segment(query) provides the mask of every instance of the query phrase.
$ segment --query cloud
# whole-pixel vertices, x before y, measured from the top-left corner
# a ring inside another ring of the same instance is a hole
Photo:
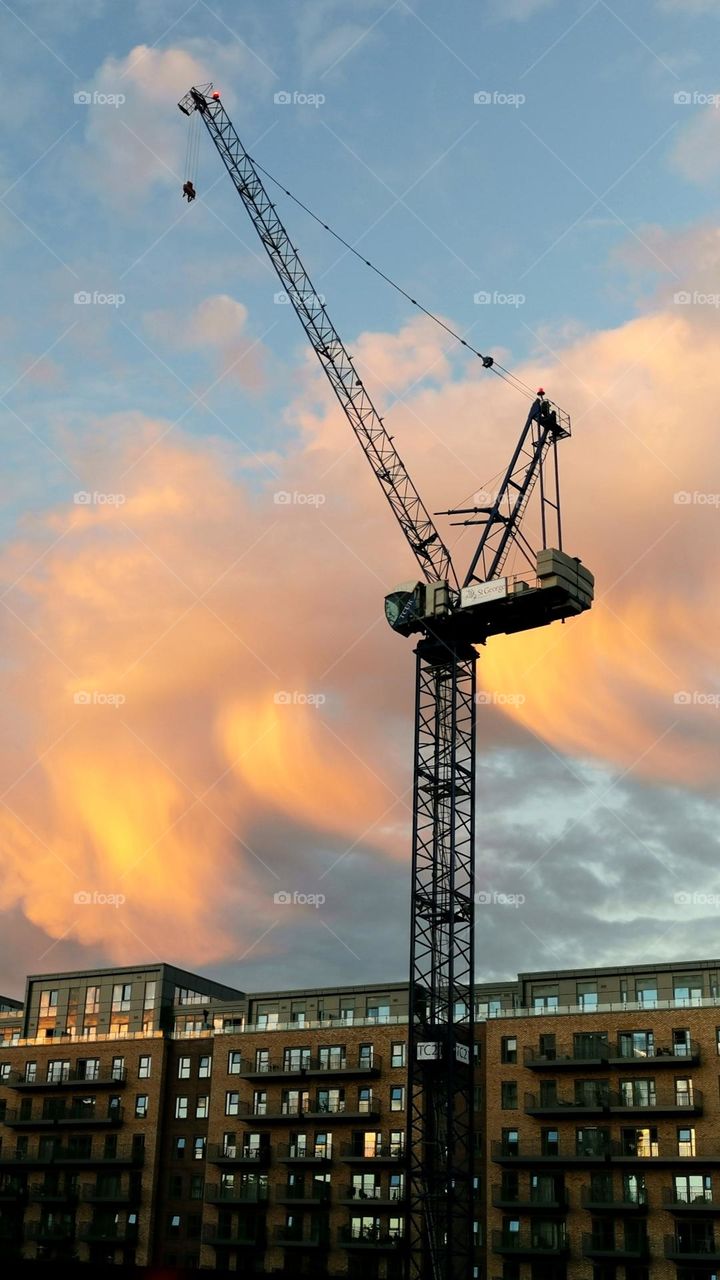
[[[558,0],[490,0],[490,14],[497,20],[510,20],[518,22],[526,21],[537,13],[544,11],[554,6]]]
[[[205,299],[189,312],[169,309],[150,312],[144,317],[144,326],[151,339],[163,346],[180,351],[207,351],[215,356],[216,377],[229,379],[257,392],[265,385],[267,353],[263,343],[246,333],[248,314],[245,304],[225,294],[218,294]]]
[[[713,181],[720,172],[720,110],[715,106],[693,107],[689,105],[677,107],[690,113],[690,120],[681,126],[670,154],[670,163],[675,172],[692,182],[700,184]]]

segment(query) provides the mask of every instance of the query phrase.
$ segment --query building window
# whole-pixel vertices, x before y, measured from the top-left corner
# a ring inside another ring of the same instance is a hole
[[[136,1095],[135,1110],[135,1118],[146,1118],[148,1114],[149,1100],[149,1096],[145,1094]]]
[[[209,1110],[209,1097],[206,1095],[197,1096],[195,1114],[196,1118],[200,1118],[204,1119],[208,1118]]]
[[[686,1006],[693,1005],[700,1005],[702,998],[702,980],[698,977],[693,978],[680,981],[682,982],[675,981],[674,986],[674,997],[675,1001]]]
[[[206,1140],[205,1136],[197,1136],[194,1138],[193,1157],[196,1160],[201,1160],[205,1158]]]
[[[376,1004],[368,1004],[367,1008],[366,1017],[370,1020],[380,1022],[387,1022],[390,1016],[390,1006],[387,1004]]]
[[[652,1031],[632,1031],[619,1034],[619,1056],[623,1058],[651,1058],[655,1056],[654,1035]]]
[[[56,1016],[57,1012],[58,998],[58,989],[49,989],[41,991],[40,996],[39,1013],[40,1017],[51,1017]]]
[[[693,1084],[692,1079],[678,1077],[675,1081],[675,1101],[677,1106],[682,1107],[693,1107]]]
[[[176,1096],[175,1103],[175,1119],[187,1119],[188,1115],[188,1096]]]
[[[319,1047],[319,1057],[318,1064],[320,1069],[324,1071],[333,1071],[346,1069],[347,1063],[345,1045],[327,1045]],[[307,1061],[301,1064],[301,1066],[310,1066],[310,1051],[308,1048],[307,1053]]]
[[[401,1111],[405,1109],[405,1090],[403,1086],[393,1086],[390,1091],[390,1111]]]
[[[694,1127],[681,1127],[677,1129],[678,1155],[682,1157],[694,1157],[696,1153],[695,1136],[695,1131]]]
[[[685,1204],[699,1204],[705,1202],[713,1202],[712,1176],[699,1174],[690,1175],[675,1175],[673,1181],[675,1202]]]
[[[390,1154],[398,1156],[404,1154],[405,1146],[405,1134],[404,1130],[390,1130],[389,1138],[390,1144]]]
[[[403,1068],[406,1064],[406,1046],[404,1042],[393,1042],[391,1046],[391,1067],[396,1068]]]
[[[644,1006],[653,1007],[656,1005],[658,996],[656,980],[643,979],[636,981],[636,1002]]]
[[[577,982],[577,1003],[585,1010],[596,1008],[598,1004],[597,982]]]
[[[198,1078],[209,1078],[211,1074],[212,1062],[212,1057],[209,1055],[202,1055],[199,1060],[198,1069]]]
[[[195,1174],[190,1176],[190,1200],[202,1200],[203,1196],[204,1182],[204,1178],[202,1174]]]
[[[121,1056],[117,1056],[112,1058],[111,1075],[111,1079],[119,1081],[125,1079],[125,1058]]]
[[[558,1008],[558,990],[557,985],[538,985],[533,987],[533,1008]]]
[[[85,1014],[98,1014],[100,1006],[100,986],[90,986],[86,989],[85,1006]]]
[[[150,1055],[142,1055],[139,1059],[138,1076],[142,1079],[150,1078],[151,1074],[151,1066],[152,1060]]]
[[[25,1065],[25,1069],[24,1078],[26,1082],[31,1083],[35,1082],[37,1078],[37,1062],[33,1061],[28,1061]]]
[[[191,1061],[190,1057],[180,1057],[178,1061],[178,1070],[177,1074],[180,1079],[190,1079]]]
[[[518,1104],[518,1090],[517,1081],[501,1081],[501,1107],[503,1110],[512,1109],[516,1109]]]
[[[517,1038],[514,1036],[504,1036],[501,1041],[501,1062],[508,1064],[513,1064],[517,1063]]]
[[[69,1080],[70,1072],[70,1060],[50,1060],[47,1065],[47,1083],[57,1083],[62,1081]]]
[[[374,1051],[374,1045],[365,1043],[359,1046],[358,1064],[360,1068],[366,1069],[373,1067]]]
[[[184,1180],[182,1174],[174,1174],[169,1177],[168,1199],[181,1199],[183,1196],[183,1184]]]
[[[226,1095],[225,1114],[235,1116],[239,1115],[240,1110],[239,1103],[239,1092],[235,1091],[227,1091]]]
[[[156,980],[145,982],[143,1008],[146,1010],[153,1009],[155,1004],[156,996]]]
[[[117,984],[113,986],[112,1007],[112,1012],[128,1012],[130,1009],[132,990],[132,984]]]
[[[228,1074],[235,1075],[239,1075],[241,1071],[242,1057],[240,1051],[230,1051],[228,1055]]]
[[[11,1071],[11,1063],[2,1063],[0,1066],[0,1083],[7,1083],[10,1077]]]
[[[501,1137],[502,1151],[504,1155],[518,1155],[519,1135],[517,1128],[503,1128]]]
[[[173,1214],[169,1216],[168,1227],[168,1236],[178,1237],[181,1233],[181,1218],[179,1214]]]
[[[186,1137],[176,1137],[175,1139],[174,1150],[175,1158],[179,1160],[184,1159],[186,1146]]]
[[[691,1052],[691,1041],[689,1029],[674,1029],[672,1033],[673,1041],[673,1054],[678,1057],[690,1056]]]

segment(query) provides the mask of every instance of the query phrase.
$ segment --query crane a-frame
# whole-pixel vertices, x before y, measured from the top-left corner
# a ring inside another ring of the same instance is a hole
[[[448,513],[472,517],[462,523],[479,525],[482,535],[462,583],[447,549],[275,209],[256,166],[244,148],[212,84],[191,88],[178,105],[185,114],[199,113],[418,564],[419,577],[389,593],[385,602],[386,619],[399,634],[417,634],[408,1063],[406,1271],[409,1280],[466,1280],[473,1275],[475,1203],[473,1177],[474,989],[475,972],[474,891],[476,687],[477,650],[491,635],[526,630],[580,614],[592,605],[594,578],[579,562],[562,551],[557,462],[557,442],[571,434],[568,416],[539,395],[533,404],[493,505]],[[542,546],[536,552],[522,529],[522,519],[536,485],[539,490]],[[518,549],[528,568],[523,574],[502,576],[512,549]],[[548,547],[551,528],[557,545]]]

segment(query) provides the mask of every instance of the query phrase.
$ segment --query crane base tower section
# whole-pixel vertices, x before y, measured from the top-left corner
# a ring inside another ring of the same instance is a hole
[[[473,1170],[474,789],[475,781],[475,688],[477,653],[471,645],[441,634],[420,640],[416,652],[416,725],[414,787],[408,1124],[409,1182],[408,1275],[413,1280],[441,1277],[445,1280],[465,1280],[472,1274]]]

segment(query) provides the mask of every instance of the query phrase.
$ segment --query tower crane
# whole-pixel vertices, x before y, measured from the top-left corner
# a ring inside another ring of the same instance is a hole
[[[421,498],[262,181],[259,169],[242,144],[212,82],[191,89],[177,105],[188,117],[198,112],[225,166],[346,417],[403,532],[417,566],[415,577],[387,594],[384,612],[391,627],[402,636],[417,636],[416,663],[406,1159],[408,1174],[405,1246],[407,1280],[466,1280],[473,1275],[475,1202],[473,1174],[474,984],[476,681],[477,649],[493,635],[523,631],[579,615],[591,607],[595,580],[579,560],[563,552],[557,460],[557,443],[572,434],[568,415],[538,392],[493,504],[438,513],[468,517],[458,523],[478,526],[481,538],[462,581],[433,518]],[[542,546],[536,550],[521,526],[535,488],[539,490]],[[527,567],[523,573],[504,574],[510,551],[517,551]]]

